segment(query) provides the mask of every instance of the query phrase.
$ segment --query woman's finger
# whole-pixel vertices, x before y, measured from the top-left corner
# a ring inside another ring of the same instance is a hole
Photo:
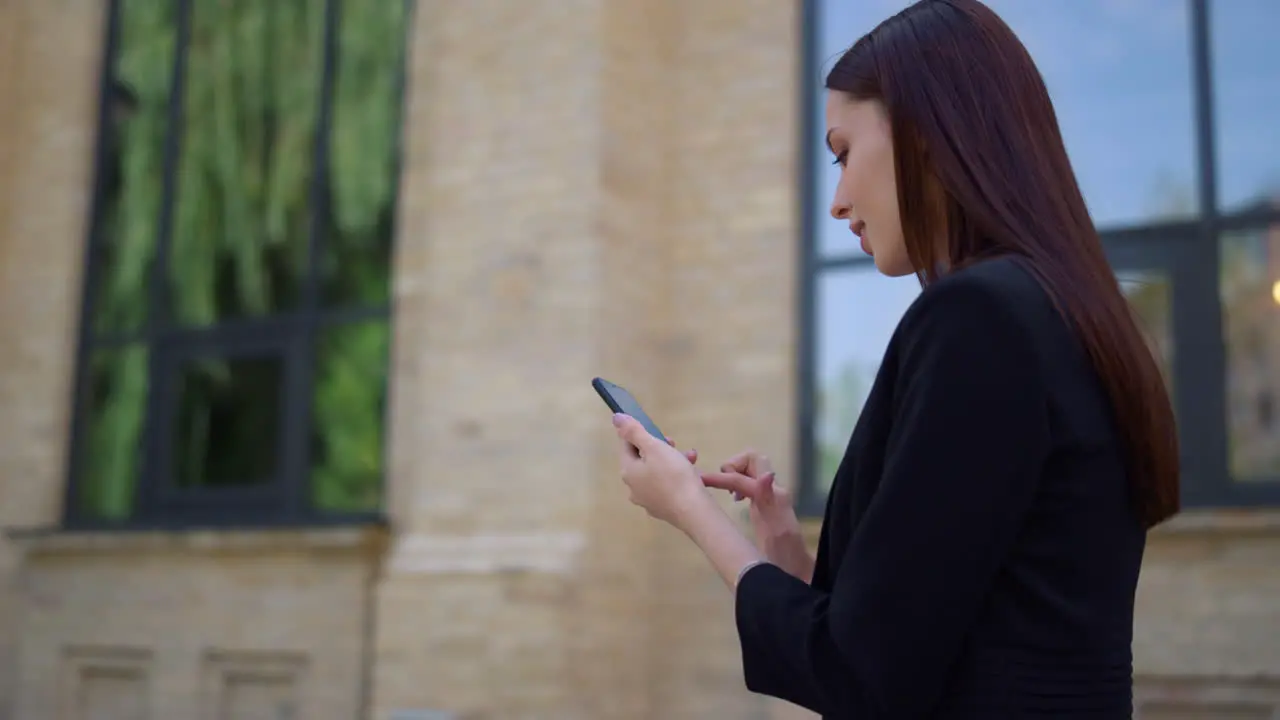
[[[720,467],[721,472],[735,472],[754,477],[758,477],[773,470],[768,457],[754,450],[749,450],[732,457],[725,461]]]
[[[776,472],[770,471],[759,477],[759,497],[764,498],[774,495],[775,487]]]
[[[637,448],[625,439],[619,438],[619,452],[621,461],[628,462],[639,457],[639,452]]]
[[[730,458],[720,465],[720,471],[724,473],[733,473],[733,472],[745,474],[748,468],[751,452],[747,451],[736,455]]]
[[[757,481],[739,473],[727,472],[705,472],[700,474],[705,486],[713,488],[726,490],[734,493],[736,499],[747,497],[754,498],[759,492],[759,485]]]
[[[683,451],[682,453],[691,464],[696,464],[698,456],[697,449],[691,449],[687,451]],[[669,446],[676,448],[675,442],[670,438],[666,438],[666,441]]]

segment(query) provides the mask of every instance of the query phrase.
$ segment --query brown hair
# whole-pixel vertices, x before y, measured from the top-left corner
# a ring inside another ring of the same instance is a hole
[[[826,87],[857,99],[882,101],[888,113],[894,145],[898,195],[906,249],[923,285],[936,279],[939,267],[957,268],[991,255],[1014,255],[1031,271],[1078,334],[1108,394],[1124,445],[1134,504],[1144,526],[1152,527],[1178,512],[1180,463],[1175,417],[1161,372],[1109,265],[1068,158],[1053,107],[1041,75],[1022,43],[998,16],[977,0],[919,0],[864,36],[841,56],[826,78]],[[930,212],[939,190],[943,212]]]

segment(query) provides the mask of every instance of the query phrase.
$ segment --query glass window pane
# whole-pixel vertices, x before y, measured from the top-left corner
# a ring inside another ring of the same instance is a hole
[[[1228,212],[1237,211],[1268,201],[1274,206],[1280,205],[1280,146],[1277,142],[1277,124],[1280,117],[1280,53],[1276,45],[1280,30],[1280,4],[1272,0],[1213,0],[1209,3],[1215,109],[1215,124],[1219,179],[1218,188],[1220,206]]]
[[[318,509],[352,511],[377,509],[381,499],[390,325],[383,321],[328,327],[321,335],[313,400],[313,422],[311,444],[311,493],[313,503]]]
[[[1064,138],[1093,218],[1100,227],[1134,224],[1146,221],[1190,217],[1198,212],[1193,85],[1188,6],[1184,0],[1061,0],[1033,3],[1016,0],[990,0],[989,4],[1017,32],[1038,64],[1055,104]]]
[[[322,293],[325,305],[382,305],[389,301],[391,253],[398,175],[397,162],[401,113],[400,88],[406,33],[404,0],[344,0],[339,35],[331,136],[329,142],[331,163],[328,232],[322,254]]]
[[[325,0],[300,0],[296,2],[191,2],[191,34],[184,89],[184,124],[169,262],[170,286],[177,321],[200,326],[233,317],[258,316],[290,308],[298,298],[301,279],[306,269],[311,216],[311,186],[323,48]]]
[[[816,219],[814,242],[820,256],[833,256],[861,252],[857,238],[851,233],[847,223],[832,219],[828,212],[839,178],[840,169],[832,164],[833,158],[825,143],[825,92],[822,88],[826,73],[850,45],[876,24],[908,4],[907,0],[876,0],[856,2],[837,0],[814,0],[817,5],[814,48],[817,76],[809,79],[818,91],[813,95],[816,106],[810,136],[811,140],[810,151],[817,160],[812,164],[817,174],[810,209]]]
[[[275,478],[282,410],[281,392],[284,385],[284,360],[276,355],[231,358],[192,358],[178,368],[178,413],[171,435],[173,464],[171,470],[174,484],[180,487],[239,487],[267,484]]]
[[[146,320],[149,284],[147,280],[157,237],[156,230],[162,195],[162,170],[175,44],[174,3],[149,0],[124,0],[118,4],[120,35],[112,67],[113,77],[105,99],[109,106],[102,139],[104,146],[100,204],[93,270],[96,284],[92,307],[93,331],[100,336],[139,331]]]
[[[1198,212],[1192,82],[1187,6],[1183,0],[1131,0],[1125,3],[1102,0],[989,0],[988,5],[1010,25],[1035,59],[1053,99],[1067,147],[1094,220],[1102,228],[1190,216]],[[828,70],[842,49],[891,14],[911,3],[907,0],[852,1],[820,0],[817,50],[820,71]],[[823,144],[821,108],[824,100],[820,92],[812,149],[822,161],[812,210],[824,218],[838,175]],[[857,250],[846,227],[835,220],[818,220],[820,250],[827,254]]]
[[[148,351],[140,345],[121,348],[105,348],[92,351],[88,360],[84,424],[79,453],[79,474],[76,500],[79,512],[87,519],[117,521],[129,518],[135,510],[135,491],[141,468],[141,445],[148,391]]]
[[[1140,328],[1145,335],[1168,386],[1172,389],[1173,336],[1172,315],[1172,286],[1167,273],[1153,270],[1121,270],[1116,273],[1123,291],[1138,317]]]
[[[1242,481],[1280,478],[1280,425],[1276,405],[1280,398],[1280,225],[1227,235],[1220,244],[1221,292],[1227,367],[1227,402],[1230,469],[1233,478]]]
[[[878,369],[883,354],[901,316],[919,294],[920,287],[916,277],[889,278],[879,273],[868,263],[851,269],[823,273],[816,282],[815,408],[815,477],[811,486],[822,496],[827,492]]]

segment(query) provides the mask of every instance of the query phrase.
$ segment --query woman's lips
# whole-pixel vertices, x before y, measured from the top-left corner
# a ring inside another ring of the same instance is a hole
[[[855,235],[859,237],[861,249],[868,255],[872,255],[872,252],[865,236],[865,223],[861,221],[857,221],[851,225],[851,230]]]

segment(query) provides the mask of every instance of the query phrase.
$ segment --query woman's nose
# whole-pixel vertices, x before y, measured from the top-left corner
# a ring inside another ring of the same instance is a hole
[[[830,214],[834,219],[841,220],[847,220],[851,215],[851,207],[848,203],[838,200],[834,200],[830,208]]]

